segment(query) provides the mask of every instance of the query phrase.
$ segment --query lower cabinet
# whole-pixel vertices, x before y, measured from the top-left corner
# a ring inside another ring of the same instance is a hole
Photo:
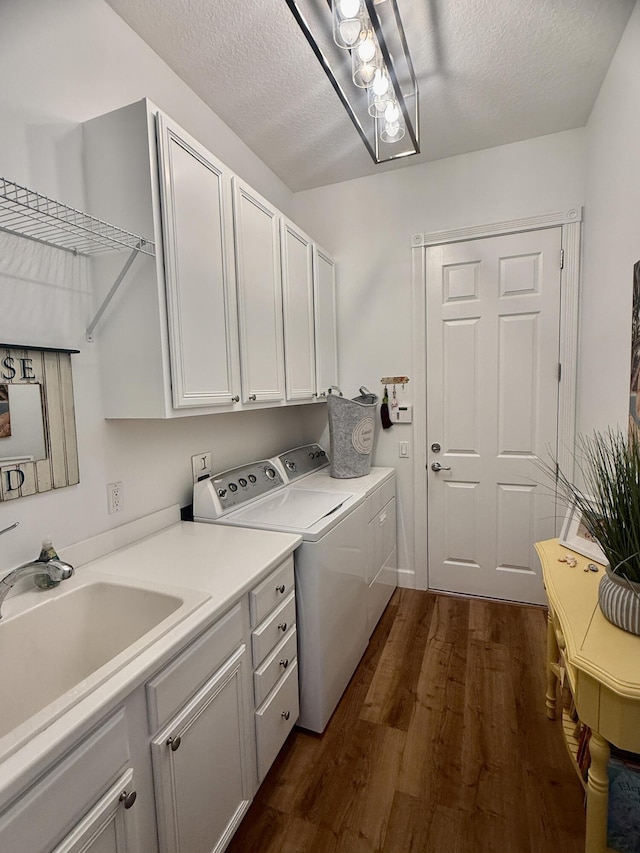
[[[0,803],[0,852],[5,853],[221,853],[225,849],[298,716],[298,683],[293,558],[288,558],[185,647],[177,647],[175,656],[145,683],[138,683],[128,696],[85,733],[56,762],[33,778],[26,776],[21,794]]]
[[[208,853],[223,850],[240,821],[252,798],[247,759],[247,733],[244,726],[245,714],[244,684],[247,661],[246,647],[242,645],[175,717],[152,741],[153,768],[161,853],[180,851],[191,853]]]
[[[10,853],[124,853],[140,853],[137,843],[135,802],[136,794],[133,784],[133,770],[130,764],[127,725],[124,709],[119,709],[64,755],[59,762],[41,777],[5,810],[0,812],[0,850]]]
[[[252,635],[252,645],[257,762],[258,781],[263,780],[299,716],[296,619],[293,557],[273,572],[250,593],[250,604]]]

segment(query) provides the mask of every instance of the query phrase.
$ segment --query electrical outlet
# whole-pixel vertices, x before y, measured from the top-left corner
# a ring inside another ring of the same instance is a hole
[[[206,451],[191,457],[192,461],[193,482],[195,483],[213,473],[212,468],[212,451]]]
[[[123,485],[121,481],[108,484],[107,486],[108,506],[108,510],[109,514],[113,514],[119,512],[123,509]]]

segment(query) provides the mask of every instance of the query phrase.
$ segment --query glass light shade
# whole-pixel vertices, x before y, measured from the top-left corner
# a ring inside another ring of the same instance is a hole
[[[332,11],[333,39],[338,46],[344,49],[351,49],[362,37],[366,29],[365,23],[366,15],[363,5],[362,0],[332,0]]]
[[[374,77],[374,84],[367,90],[368,94],[368,112],[372,117],[381,119],[384,117],[385,111],[389,103],[389,94],[381,95],[377,95],[375,92],[375,74]]]
[[[390,100],[387,105],[384,115],[385,121],[388,124],[393,124],[398,122],[401,115],[399,107],[395,100]]]
[[[372,86],[375,77],[377,72],[381,72],[383,65],[382,57],[376,42],[370,30],[365,37],[358,44],[357,48],[351,51],[352,65],[352,79],[354,84],[359,87],[367,89]]]
[[[380,135],[381,141],[388,143],[395,143],[402,139],[405,135],[405,128],[400,122],[396,121],[397,122],[385,122],[384,127]]]
[[[372,84],[372,89],[376,96],[381,97],[385,96],[388,92],[390,87],[390,83],[386,69],[380,69],[376,71]]]

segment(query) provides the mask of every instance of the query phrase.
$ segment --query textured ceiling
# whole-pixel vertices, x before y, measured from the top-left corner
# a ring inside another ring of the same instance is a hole
[[[296,191],[585,125],[635,0],[397,0],[420,90],[421,154],[388,164],[375,166],[284,0],[106,0],[148,45],[197,93],[292,190]]]

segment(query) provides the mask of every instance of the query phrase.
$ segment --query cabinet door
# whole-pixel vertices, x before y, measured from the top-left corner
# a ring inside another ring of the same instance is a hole
[[[250,736],[248,723],[252,716],[246,698],[246,649],[243,645],[203,687],[168,726],[152,742],[153,767],[159,828],[160,853],[210,853],[224,849],[250,803],[252,791],[249,775],[248,750],[254,742]]]
[[[314,295],[315,317],[316,371],[316,387],[319,397],[325,397],[330,386],[338,383],[335,277],[335,263],[331,257],[321,249],[316,247],[314,254]]]
[[[135,802],[135,794],[131,789],[133,771],[129,768],[117,782],[85,817],[68,837],[56,847],[53,853],[137,853],[138,847],[134,827],[131,822],[136,811],[131,811]]]
[[[315,350],[313,272],[313,246],[310,239],[289,222],[283,219],[281,231],[283,305],[286,394],[287,400],[293,401],[313,399],[315,391]]]
[[[240,340],[240,354],[243,402],[257,402],[280,401],[284,400],[284,366],[281,275],[278,222],[278,212],[248,186],[234,177],[234,216]]]
[[[159,114],[157,119],[163,219],[163,233],[173,404],[175,408],[230,404],[238,391],[234,387],[234,361],[236,317],[234,296],[230,172],[205,149],[165,116]]]

